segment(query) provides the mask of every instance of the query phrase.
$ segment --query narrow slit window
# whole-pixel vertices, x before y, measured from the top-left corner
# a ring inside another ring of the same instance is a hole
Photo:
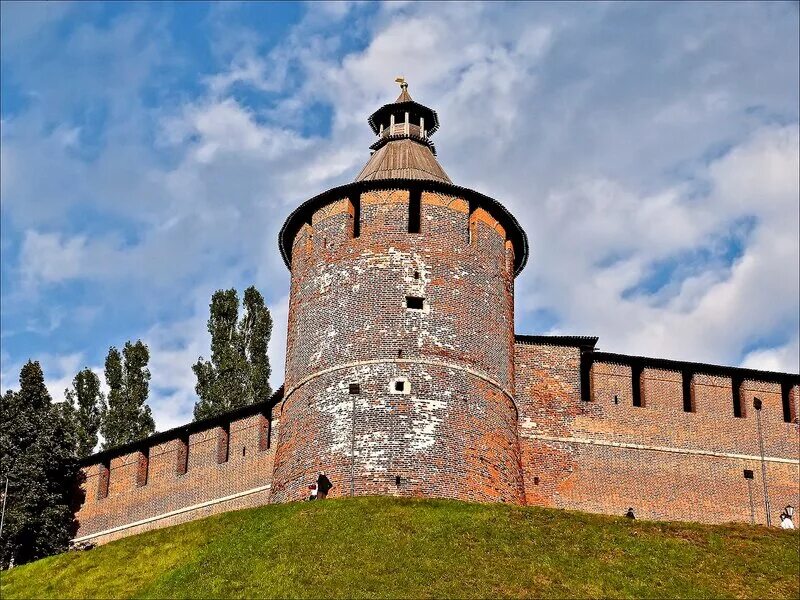
[[[643,366],[639,364],[635,364],[631,366],[632,378],[632,403],[634,407],[644,407],[643,380]]]
[[[581,352],[580,369],[581,400],[585,402],[591,401],[593,396],[591,387],[592,371],[592,357],[590,352]]]
[[[732,399],[734,416],[738,418],[742,418],[746,417],[746,411],[744,402],[742,400],[742,379],[738,377],[734,377],[732,380],[731,390],[732,388]]]
[[[259,416],[259,451],[264,451],[270,448],[271,442],[271,421],[270,414],[266,411]]]
[[[147,448],[139,453],[137,469],[137,480],[136,482],[138,488],[144,486],[148,483],[149,469],[149,459],[150,449]]]
[[[474,202],[470,200],[468,210],[468,218],[467,241],[468,244],[474,244],[476,241],[476,233],[477,223],[475,217],[475,212],[476,206]]]
[[[791,423],[795,422],[796,418],[797,418],[795,405],[791,396],[792,386],[791,382],[782,382],[781,387],[781,391],[783,414],[783,418],[784,422]]]
[[[221,464],[227,462],[229,458],[230,442],[230,423],[220,427],[218,437],[217,462]]]
[[[176,474],[181,475],[186,474],[188,470],[189,448],[189,435],[185,434],[179,441],[178,450],[176,460]]]
[[[414,310],[418,310],[420,311],[424,309],[424,298],[420,297],[412,296],[406,296],[406,305],[407,309]]]
[[[684,412],[696,413],[694,385],[693,373],[689,372],[682,372],[682,384],[683,406]]]
[[[110,459],[101,463],[99,468],[98,485],[98,493],[97,495],[98,499],[102,499],[107,498],[109,494],[110,482],[111,461]]]
[[[349,389],[349,394],[354,395],[360,394],[361,393],[360,384],[358,383],[350,383],[348,387]]]
[[[410,192],[409,203],[408,228],[408,233],[420,233],[421,209],[421,190],[413,190]]]
[[[358,238],[360,234],[361,208],[360,195],[354,195],[351,200],[353,207],[353,238]]]

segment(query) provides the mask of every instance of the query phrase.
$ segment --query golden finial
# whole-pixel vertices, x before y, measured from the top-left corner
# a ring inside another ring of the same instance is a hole
[[[395,80],[396,83],[400,84],[401,89],[406,89],[408,86],[408,84],[403,76],[398,76]]]

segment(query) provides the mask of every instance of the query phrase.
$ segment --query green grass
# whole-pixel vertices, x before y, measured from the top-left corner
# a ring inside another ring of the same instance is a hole
[[[648,522],[539,508],[473,504],[451,501],[358,498],[271,506],[228,513],[131,537],[85,552],[68,552],[2,573],[1,598],[186,598],[239,597],[431,598],[436,597],[483,598],[493,597],[796,598],[800,595],[800,533],[740,525],[711,526]]]

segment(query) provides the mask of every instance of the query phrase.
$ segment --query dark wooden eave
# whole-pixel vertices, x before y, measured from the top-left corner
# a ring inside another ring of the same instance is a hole
[[[594,336],[547,335],[515,335],[515,342],[520,344],[541,345],[551,345],[558,346],[575,347],[583,349],[593,349],[598,341],[598,337]]]
[[[309,223],[314,212],[329,203],[366,192],[378,190],[399,189],[447,194],[463,199],[477,207],[483,208],[505,228],[507,237],[512,243],[514,247],[515,264],[514,275],[518,275],[526,265],[529,253],[529,248],[527,236],[518,221],[502,204],[492,198],[473,190],[450,183],[440,181],[398,178],[358,181],[332,188],[304,202],[287,217],[278,235],[279,249],[287,268],[291,268],[291,254],[293,241],[298,231],[305,223]]]
[[[437,112],[415,101],[409,101],[388,103],[382,106],[369,116],[368,122],[374,133],[379,135],[381,122],[386,126],[390,123],[390,114],[395,114],[397,123],[403,122],[404,112],[409,112],[410,117],[424,118],[426,127],[425,128],[429,136],[434,134],[439,129],[439,122]]]
[[[83,467],[100,463],[110,459],[138,451],[142,451],[150,447],[202,431],[227,424],[234,420],[238,420],[269,411],[282,399],[285,386],[281,385],[268,400],[237,408],[227,412],[179,426],[163,432],[156,433],[144,439],[111,448],[91,455],[80,460],[79,464]]]
[[[667,370],[720,376],[725,377],[733,377],[764,382],[800,384],[800,375],[788,373],[759,370],[755,369],[667,359],[628,355],[604,352],[592,352],[590,355],[592,362],[602,362]]]

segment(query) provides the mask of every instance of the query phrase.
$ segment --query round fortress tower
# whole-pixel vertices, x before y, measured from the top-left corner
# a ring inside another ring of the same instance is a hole
[[[303,203],[286,221],[279,235],[280,248],[291,274],[284,401],[279,405],[280,421],[271,495],[274,502],[303,499],[320,472],[325,472],[333,485],[329,495],[397,495],[458,498],[466,500],[522,502],[523,489],[513,390],[513,281],[527,259],[527,238],[515,219],[494,199],[453,184],[436,159],[430,136],[439,128],[437,113],[411,99],[404,81],[399,99],[378,109],[368,120],[377,137],[370,160],[352,184],[337,187]]]

